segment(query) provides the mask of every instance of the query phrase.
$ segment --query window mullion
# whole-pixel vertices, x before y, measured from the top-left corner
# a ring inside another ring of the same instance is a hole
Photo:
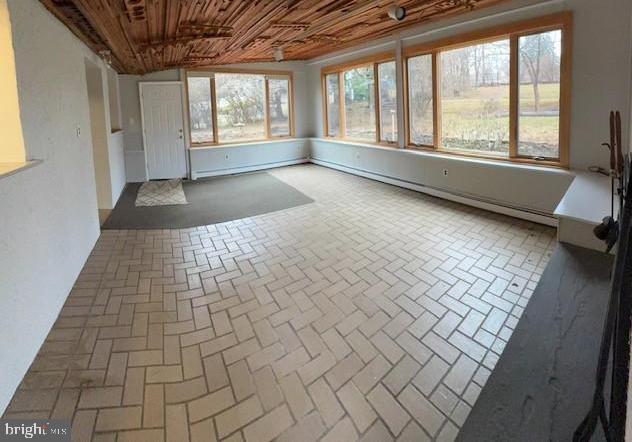
[[[374,110],[376,129],[376,143],[381,143],[381,126],[380,122],[381,120],[380,109],[379,86],[378,64],[376,62],[373,66],[374,84]]]
[[[344,104],[345,95],[344,84],[344,72],[342,71],[338,73],[339,77],[339,124],[340,128],[339,137],[344,139],[346,136],[346,118]]]
[[[269,81],[266,75],[264,82],[264,118],[265,138],[267,139],[271,138],[270,117],[269,104]]]
[[[510,75],[509,118],[509,158],[516,158],[518,155],[518,125],[519,87],[518,44],[518,35],[514,35],[510,37]]]
[[[434,149],[439,149],[441,142],[441,133],[440,90],[440,74],[439,53],[435,50],[432,54],[432,67],[433,109],[433,145]]]
[[[209,77],[210,84],[211,102],[212,125],[213,129],[213,141],[216,145],[219,143],[217,119],[217,111],[216,90],[215,79],[214,75]]]

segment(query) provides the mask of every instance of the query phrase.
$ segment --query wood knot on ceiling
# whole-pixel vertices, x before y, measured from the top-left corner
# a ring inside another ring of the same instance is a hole
[[[312,58],[395,33],[407,27],[440,19],[509,0],[397,0],[397,4],[407,10],[407,17],[400,22],[388,18],[387,9],[394,2],[384,0],[40,0],[47,8],[96,53],[106,50],[110,50],[112,66],[121,73],[144,73],[175,67],[198,67],[204,63],[211,65],[258,61],[273,61],[273,48],[283,48],[285,60],[303,60]]]

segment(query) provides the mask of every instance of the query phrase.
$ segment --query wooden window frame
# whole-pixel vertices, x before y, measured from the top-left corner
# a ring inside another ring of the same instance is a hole
[[[560,167],[569,168],[569,150],[571,98],[572,14],[569,10],[545,16],[529,19],[467,33],[404,48],[402,60],[405,138],[405,148],[436,152],[445,154]],[[507,157],[495,155],[487,155],[481,152],[471,152],[448,149],[441,146],[441,103],[440,82],[441,76],[439,58],[441,52],[483,43],[496,41],[508,38],[510,47],[509,116],[509,152]],[[560,85],[559,135],[559,159],[539,159],[518,154],[519,85],[518,76],[518,41],[520,37],[555,30],[561,30]],[[419,55],[432,55],[433,89],[433,132],[434,146],[416,145],[410,142],[408,90],[408,59]]]
[[[322,106],[323,134],[325,138],[339,140],[365,143],[391,147],[397,147],[397,141],[389,142],[381,140],[380,113],[379,83],[378,72],[378,65],[387,62],[396,62],[396,57],[394,51],[389,51],[353,60],[349,62],[328,66],[321,69]],[[344,103],[345,94],[344,85],[344,72],[361,67],[368,67],[372,68],[374,77],[375,125],[376,138],[372,141],[364,139],[359,139],[346,136],[346,123]],[[326,77],[331,74],[338,74],[339,96],[338,110],[339,118],[339,132],[338,136],[329,136],[327,88]]]
[[[293,73],[289,71],[261,70],[235,69],[229,68],[210,68],[205,69],[189,69],[185,71],[185,91],[187,127],[189,131],[189,143],[191,148],[214,146],[232,145],[264,141],[270,141],[288,139],[294,138],[295,134],[294,101],[294,90]],[[264,138],[248,139],[233,141],[220,141],[217,123],[217,104],[216,95],[215,74],[241,74],[260,75],[264,76]],[[210,98],[212,106],[213,142],[194,143],[191,139],[191,125],[188,82],[189,76],[208,78],[211,85],[210,90],[211,94]],[[271,136],[271,124],[269,116],[269,79],[287,78],[288,82],[289,135],[275,136]]]

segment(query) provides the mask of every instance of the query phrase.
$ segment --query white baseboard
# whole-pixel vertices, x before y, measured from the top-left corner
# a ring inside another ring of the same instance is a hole
[[[191,179],[195,180],[199,178],[216,176],[229,175],[239,173],[275,168],[285,166],[307,163],[310,161],[307,157],[302,159],[279,162],[269,163],[245,167],[234,168],[209,171],[191,171]]]
[[[446,191],[377,174],[354,168],[311,158],[310,162],[319,165],[342,171],[371,179],[424,193],[444,199],[502,214],[554,227],[557,227],[557,219],[554,217],[506,206]]]

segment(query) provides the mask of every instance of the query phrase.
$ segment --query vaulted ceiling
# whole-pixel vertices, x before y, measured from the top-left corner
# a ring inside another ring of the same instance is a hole
[[[225,0],[39,0],[92,49],[109,62],[118,72],[138,74],[178,67],[201,67],[211,65],[247,62],[272,61],[274,48],[282,48],[285,60],[302,60],[325,54],[369,40],[385,36],[412,25],[428,22],[509,0]],[[397,22],[387,17],[387,8],[395,4],[406,8],[407,16],[403,21]]]

